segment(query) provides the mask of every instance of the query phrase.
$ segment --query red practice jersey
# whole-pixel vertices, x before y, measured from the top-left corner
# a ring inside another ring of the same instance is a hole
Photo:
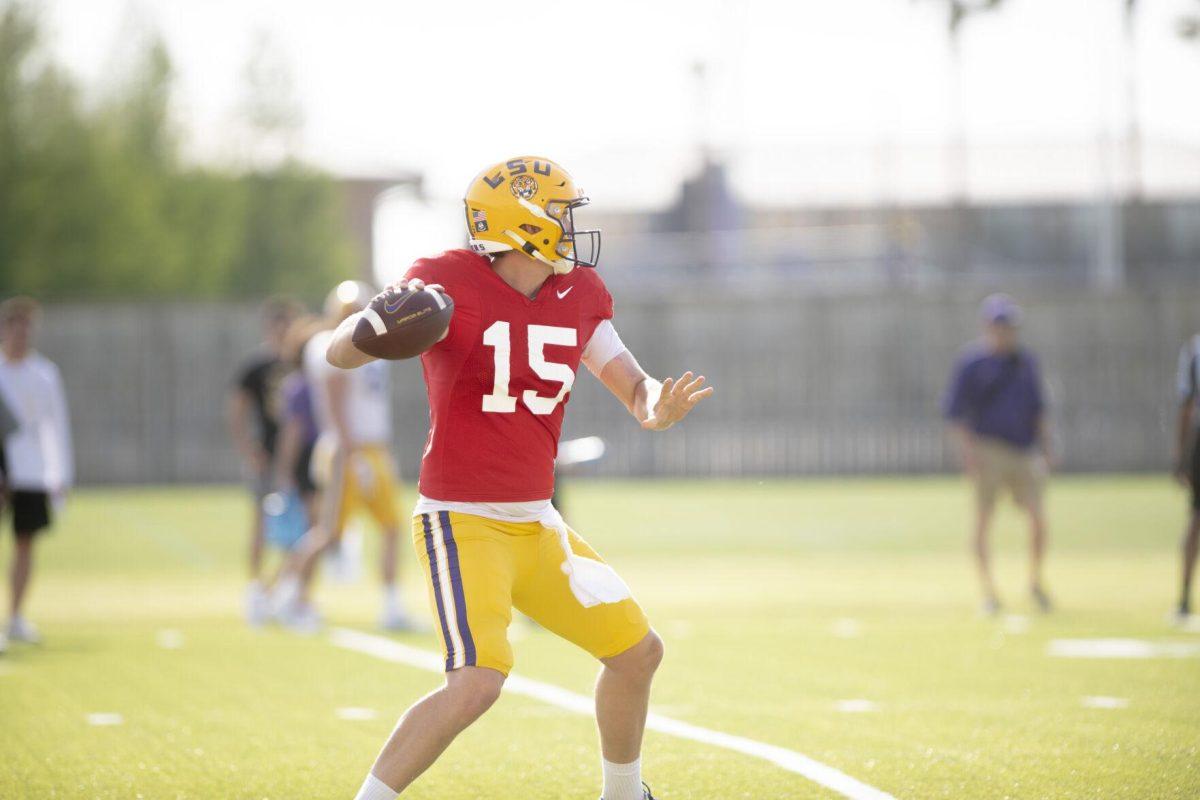
[[[442,285],[456,306],[447,337],[421,356],[430,405],[431,425],[419,482],[420,493],[431,499],[466,502],[520,502],[551,498],[554,486],[554,466],[563,418],[582,353],[597,326],[613,314],[613,299],[594,269],[577,268],[567,275],[551,275],[532,300],[509,286],[495,273],[486,257],[464,250],[451,250],[433,258],[418,260],[405,276]]]

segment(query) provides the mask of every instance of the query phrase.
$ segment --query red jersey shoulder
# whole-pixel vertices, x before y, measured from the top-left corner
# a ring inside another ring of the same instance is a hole
[[[566,282],[566,288],[558,290],[560,295],[565,291],[579,290],[587,301],[594,309],[596,315],[601,319],[612,319],[614,311],[613,298],[607,289],[602,278],[594,268],[576,268],[570,274]]]
[[[485,257],[464,249],[455,249],[446,251],[436,256],[418,259],[405,274],[406,279],[418,278],[428,283],[440,283],[449,293],[452,284],[472,283],[482,263],[487,261]]]

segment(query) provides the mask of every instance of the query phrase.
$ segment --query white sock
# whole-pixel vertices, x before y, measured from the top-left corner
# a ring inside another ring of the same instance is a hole
[[[398,793],[385,784],[371,773],[369,773],[354,800],[394,800],[398,797]]]
[[[399,597],[397,587],[393,584],[386,584],[383,590],[385,606],[389,608],[399,608]]]
[[[640,758],[628,764],[615,764],[602,759],[603,777],[603,787],[602,800],[644,800],[641,775],[641,763]]]

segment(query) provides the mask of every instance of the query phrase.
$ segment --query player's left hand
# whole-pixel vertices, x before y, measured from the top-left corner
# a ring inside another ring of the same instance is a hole
[[[714,387],[701,388],[705,382],[704,376],[694,376],[691,371],[687,371],[677,380],[669,377],[663,381],[660,394],[649,418],[641,422],[642,427],[648,430],[665,430],[681,420],[702,400],[712,395]]]

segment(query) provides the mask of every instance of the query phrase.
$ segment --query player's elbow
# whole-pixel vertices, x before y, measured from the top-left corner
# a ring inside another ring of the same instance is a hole
[[[341,337],[334,337],[327,348],[325,354],[327,362],[333,366],[342,369],[350,369],[361,364],[353,358],[354,349],[352,344]]]

